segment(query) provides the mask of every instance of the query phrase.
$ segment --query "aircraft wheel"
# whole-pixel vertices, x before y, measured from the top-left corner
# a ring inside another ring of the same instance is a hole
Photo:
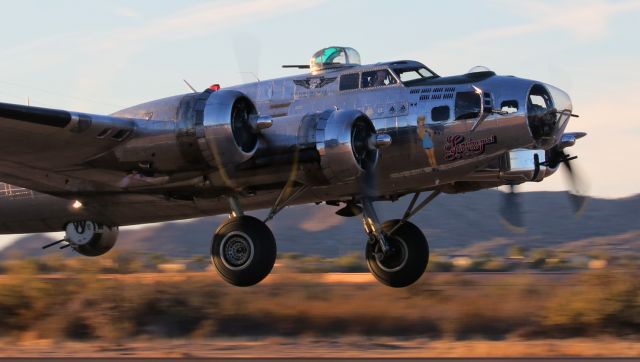
[[[396,219],[385,222],[382,227],[387,236],[387,241],[390,247],[389,253],[380,260],[376,255],[381,253],[381,246],[376,242],[372,243],[368,242],[366,248],[366,257],[369,268],[376,279],[383,284],[392,287],[399,288],[409,286],[418,280],[424,272],[428,263],[429,255],[429,249],[427,239],[419,228],[414,223],[406,222],[390,234],[388,233],[401,221]]]
[[[219,274],[224,280],[233,285],[242,287],[254,285],[264,279],[270,272],[274,265],[276,257],[276,243],[272,233],[265,223],[256,218],[247,215],[238,217],[234,217],[223,223],[216,231],[213,238],[211,250],[212,261]]]

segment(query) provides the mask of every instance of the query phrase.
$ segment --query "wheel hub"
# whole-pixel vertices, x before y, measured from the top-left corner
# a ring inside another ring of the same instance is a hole
[[[393,272],[399,270],[404,267],[408,258],[407,245],[402,239],[388,235],[387,240],[389,244],[389,249],[387,253],[383,253],[379,244],[376,247],[375,253],[376,257],[376,262],[380,268],[388,272]]]
[[[237,232],[228,235],[222,242],[220,248],[220,253],[222,261],[229,269],[236,270],[242,269],[249,264],[253,257],[253,244],[250,238],[244,233]]]

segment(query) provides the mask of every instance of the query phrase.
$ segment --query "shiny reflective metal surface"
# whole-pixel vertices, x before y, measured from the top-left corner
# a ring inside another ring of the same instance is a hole
[[[378,156],[378,150],[369,148],[368,139],[376,133],[371,122],[362,112],[352,111],[333,111],[327,119],[320,118],[316,126],[316,146],[320,159],[321,169],[329,184],[341,183],[353,180],[368,167],[374,167]]]
[[[540,166],[540,164],[545,162],[545,150],[536,150],[516,149],[508,152],[508,157],[504,158],[506,159],[505,169],[502,173],[501,179],[508,181],[517,181],[521,182],[532,181],[540,181],[544,178],[546,170],[546,166]]]
[[[409,74],[412,69],[428,69],[416,61],[399,61],[366,65],[352,63],[337,67],[327,67],[308,73],[192,94],[185,94],[149,102],[105,116],[0,104],[1,134],[0,181],[35,191],[31,199],[4,199],[0,206],[0,233],[59,231],[70,221],[91,220],[109,225],[128,225],[225,213],[229,211],[228,195],[235,195],[245,211],[271,207],[286,185],[309,187],[293,203],[323,202],[329,200],[349,200],[362,196],[357,179],[364,169],[358,151],[375,167],[377,198],[390,199],[412,192],[441,189],[450,192],[468,191],[472,180],[474,190],[512,182],[539,181],[553,172],[543,167],[533,178],[532,156],[544,160],[545,151],[560,143],[565,147],[574,143],[570,136],[562,137],[573,108],[567,93],[541,82],[508,76],[499,76],[485,69],[452,77],[435,76],[405,81],[397,74]],[[475,117],[456,119],[458,94],[478,88],[482,93],[481,111]],[[368,148],[357,148],[352,140],[355,119],[371,123],[372,135],[366,141]],[[361,81],[366,73],[388,71],[397,82],[368,87]],[[544,88],[549,96],[549,106],[539,108],[532,121],[531,90]],[[87,206],[77,210],[70,206],[77,199]],[[540,136],[532,134],[531,124],[540,124]],[[500,163],[507,158],[509,168]],[[357,80],[349,85],[347,77]]]

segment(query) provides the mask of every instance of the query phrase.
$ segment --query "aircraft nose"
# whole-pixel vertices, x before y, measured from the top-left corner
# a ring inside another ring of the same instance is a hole
[[[561,135],[572,112],[572,105],[571,100],[568,94],[559,88],[546,84],[536,83],[531,88],[528,95],[527,106],[527,118],[529,127],[534,138],[538,146],[546,148],[556,143]]]

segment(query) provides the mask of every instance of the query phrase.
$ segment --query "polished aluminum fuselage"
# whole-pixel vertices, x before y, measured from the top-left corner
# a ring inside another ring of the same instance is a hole
[[[462,192],[498,186],[507,182],[528,180],[509,180],[496,165],[510,151],[516,149],[547,148],[558,140],[550,140],[546,146],[537,145],[527,124],[527,96],[535,81],[503,76],[437,78],[409,88],[401,83],[378,87],[340,91],[340,75],[380,69],[393,69],[390,62],[364,66],[348,67],[253,83],[229,88],[242,92],[254,103],[259,115],[272,116],[273,126],[262,131],[256,154],[282,155],[299,142],[301,119],[306,115],[329,110],[359,110],[371,119],[377,132],[391,135],[392,144],[381,150],[375,170],[377,195],[384,199],[393,199],[408,193],[439,188],[446,192]],[[229,213],[228,195],[232,192],[237,195],[243,209],[252,210],[271,207],[286,182],[293,177],[298,185],[305,184],[305,168],[298,163],[284,162],[234,169],[231,175],[223,170],[203,167],[200,152],[194,149],[195,120],[187,115],[188,108],[196,95],[186,94],[146,103],[117,112],[113,116],[146,120],[136,122],[136,133],[108,157],[116,163],[137,162],[138,156],[152,149],[156,167],[162,175],[146,179],[127,176],[125,170],[112,170],[122,174],[118,182],[112,181],[109,192],[83,192],[82,196],[38,193],[25,190],[19,195],[15,192],[0,193],[0,231],[5,233],[59,231],[68,221],[88,219],[112,225],[127,225]],[[474,86],[491,95],[486,101],[495,108],[506,101],[515,101],[520,105],[516,111],[506,114],[491,113],[472,133],[472,129],[478,118],[455,120],[455,93],[460,92],[474,92]],[[312,185],[292,203],[296,204],[350,199],[359,194],[361,186],[357,178],[343,182]],[[447,121],[434,121],[431,116],[432,108],[448,105],[451,115]],[[310,86],[308,80],[336,78],[324,86]],[[105,157],[94,162],[96,168],[109,168]],[[564,119],[554,137],[559,138],[567,124]],[[84,208],[72,208],[72,202],[81,198]],[[426,147],[424,143],[425,131],[433,143]],[[541,179],[554,171],[543,168]],[[229,187],[228,177],[233,177],[234,188]],[[17,180],[0,180],[15,184]]]

